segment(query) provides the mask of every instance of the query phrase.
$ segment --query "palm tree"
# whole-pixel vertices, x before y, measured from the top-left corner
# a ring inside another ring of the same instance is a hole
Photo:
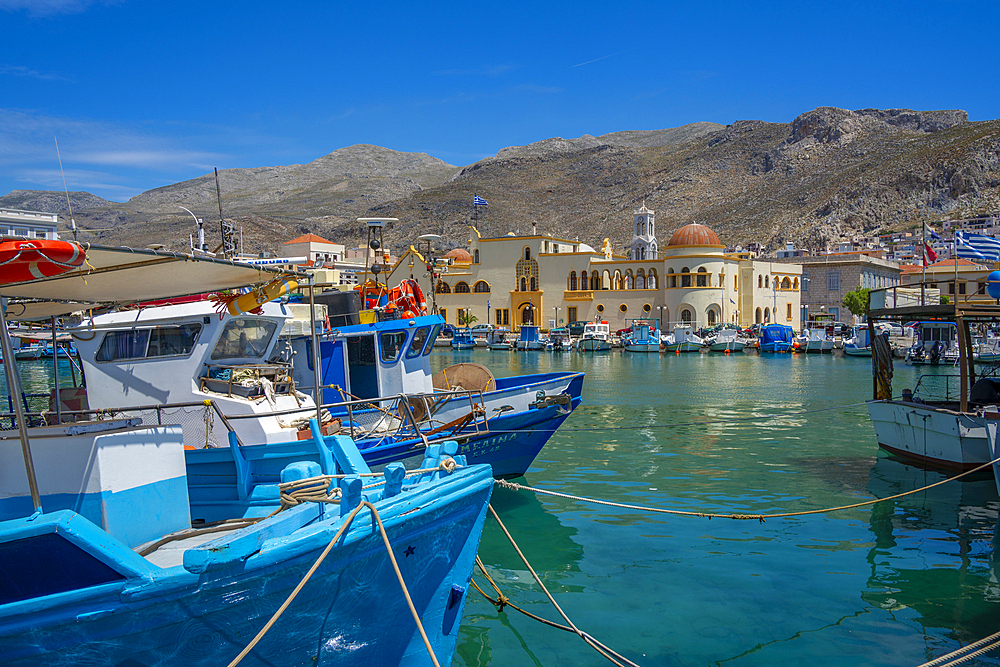
[[[458,325],[468,327],[479,319],[468,310],[466,310],[459,314],[458,319]]]

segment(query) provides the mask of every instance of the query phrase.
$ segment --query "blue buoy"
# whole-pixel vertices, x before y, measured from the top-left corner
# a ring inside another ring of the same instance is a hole
[[[987,291],[990,297],[996,299],[1000,299],[1000,271],[993,271],[988,275],[986,284],[987,286]]]

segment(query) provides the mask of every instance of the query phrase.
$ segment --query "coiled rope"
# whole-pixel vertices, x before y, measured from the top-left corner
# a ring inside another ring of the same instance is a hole
[[[494,480],[498,486],[517,491],[524,490],[532,492],[576,501],[653,513],[706,518],[721,518],[737,520],[757,520],[763,523],[766,519],[783,518],[827,513],[878,504],[924,491],[962,478],[985,469],[1000,461],[999,457],[975,468],[923,487],[890,496],[848,505],[829,508],[770,514],[723,514],[666,509],[601,500],[530,487],[505,480]]]

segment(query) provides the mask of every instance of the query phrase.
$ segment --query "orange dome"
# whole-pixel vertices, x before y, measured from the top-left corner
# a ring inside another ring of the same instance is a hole
[[[666,247],[677,246],[720,246],[722,245],[717,236],[711,229],[706,226],[697,223],[693,223],[684,226],[674,232],[669,241]]]
[[[456,248],[449,251],[445,254],[445,258],[453,258],[457,262],[463,262],[472,263],[472,257],[470,253],[463,249],[459,248]]]

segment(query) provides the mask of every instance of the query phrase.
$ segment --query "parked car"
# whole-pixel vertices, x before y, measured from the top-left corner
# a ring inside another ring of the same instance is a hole
[[[477,324],[471,328],[471,332],[473,336],[478,337],[484,337],[488,335],[490,331],[494,329],[494,325],[490,324]]]
[[[567,326],[569,330],[569,335],[577,337],[582,335],[585,327],[588,322],[586,321],[571,321]]]
[[[444,337],[449,338],[453,337],[455,328],[453,325],[447,323],[443,325],[439,334]]]

